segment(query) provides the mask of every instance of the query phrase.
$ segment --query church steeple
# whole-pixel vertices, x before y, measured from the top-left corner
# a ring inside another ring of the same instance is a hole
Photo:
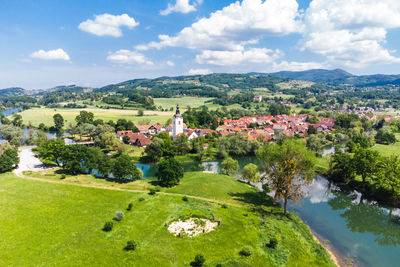
[[[180,115],[179,103],[178,105],[177,103],[176,110],[176,114],[179,115]]]

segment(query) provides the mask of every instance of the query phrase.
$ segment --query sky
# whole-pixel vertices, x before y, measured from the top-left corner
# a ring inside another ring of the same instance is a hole
[[[137,78],[153,78],[163,76],[216,73],[274,72],[284,70],[304,70],[316,68],[334,69],[341,68],[353,74],[400,74],[400,8],[400,0],[243,0],[239,1],[217,0],[68,0],[0,0],[0,88],[21,87],[28,89],[41,89],[73,84],[91,87],[98,87]]]

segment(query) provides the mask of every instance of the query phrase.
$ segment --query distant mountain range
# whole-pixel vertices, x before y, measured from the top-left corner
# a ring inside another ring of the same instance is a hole
[[[300,71],[284,71],[265,74],[268,75],[273,75],[299,80],[311,81],[316,82],[327,83],[333,85],[342,85],[365,86],[379,86],[391,84],[396,85],[400,85],[400,75],[386,75],[382,74],[366,75],[361,75],[359,76],[351,74],[341,69],[328,70],[322,69],[312,69],[314,70]]]
[[[129,85],[138,85],[142,83],[152,86],[154,82],[166,79],[171,79],[183,81],[187,79],[194,78],[199,81],[216,86],[229,84],[231,87],[237,85],[238,88],[242,88],[245,84],[252,85],[247,81],[250,76],[256,75],[269,76],[269,80],[280,79],[277,77],[299,80],[309,81],[337,86],[345,85],[358,86],[371,86],[400,85],[400,74],[396,75],[386,75],[382,74],[366,75],[354,75],[341,69],[328,70],[324,69],[311,69],[313,70],[299,71],[283,71],[271,73],[263,73],[253,72],[246,74],[229,74],[219,73],[204,75],[181,76],[175,77],[162,77],[154,79],[136,79],[115,84],[111,84],[95,90],[98,91],[107,91],[119,86],[130,87]],[[79,85],[70,85],[66,86],[58,86],[49,89],[32,91],[17,87],[2,89],[0,89],[0,97],[10,96],[27,95],[34,93],[44,93],[54,91],[58,91],[81,92],[85,90],[91,90],[91,88],[78,86]],[[238,80],[242,80],[244,82],[238,82]]]

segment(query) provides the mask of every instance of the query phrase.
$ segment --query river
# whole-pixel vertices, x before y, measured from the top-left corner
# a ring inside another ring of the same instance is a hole
[[[355,191],[349,190],[342,190],[336,186],[330,184],[328,180],[318,175],[311,185],[307,187],[308,195],[302,202],[296,205],[292,203],[289,206],[289,210],[297,212],[300,218],[315,232],[321,237],[328,240],[334,249],[343,257],[360,266],[400,266],[400,251],[398,247],[400,244],[400,209],[389,208],[372,201],[362,199],[361,194]],[[195,171],[206,170],[215,172],[219,172],[220,168],[220,161],[212,161],[214,162],[192,163],[183,163],[185,171]],[[143,172],[144,178],[154,177],[157,170],[156,166],[145,164],[136,164]],[[245,157],[238,159],[240,168],[241,169],[247,164],[251,162],[257,164],[259,163],[256,157]]]

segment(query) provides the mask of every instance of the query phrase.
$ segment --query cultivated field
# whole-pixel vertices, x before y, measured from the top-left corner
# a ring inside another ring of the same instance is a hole
[[[75,117],[79,114],[80,110],[84,110],[95,113],[94,114],[95,119],[101,119],[106,122],[110,120],[115,121],[119,119],[123,119],[132,120],[136,124],[144,120],[149,120],[151,124],[156,123],[165,124],[166,121],[173,116],[173,112],[145,111],[143,116],[137,116],[138,112],[135,110],[102,109],[94,109],[90,108],[82,109],[61,109],[39,108],[34,108],[32,109],[26,110],[20,113],[25,124],[31,122],[34,126],[38,126],[40,123],[44,123],[47,127],[53,125],[53,115],[59,113],[64,117],[66,126],[70,123],[75,123]]]
[[[140,185],[135,192],[117,188],[119,184],[109,182],[110,189],[96,188],[100,184],[88,184],[89,179],[98,180],[86,175],[87,181],[81,181],[81,186],[67,179],[60,180],[50,176],[41,176],[45,181],[25,179],[9,174],[0,175],[0,242],[0,266],[36,266],[40,265],[77,266],[188,266],[197,253],[205,255],[207,267],[222,264],[226,266],[297,266],[300,261],[305,266],[334,266],[326,251],[316,243],[307,227],[295,216],[283,217],[280,208],[271,205],[271,200],[266,201],[266,196],[228,176],[202,173],[186,173],[181,185],[150,196]],[[186,237],[177,237],[170,233],[165,225],[180,219],[188,218],[192,215],[221,221],[221,225],[215,231],[192,238]],[[110,233],[101,230],[106,221],[110,221],[118,210],[125,212],[125,218],[119,222],[114,221],[114,228]],[[139,244],[135,251],[123,251],[128,240],[134,240]],[[238,252],[245,246],[251,246],[252,255],[248,257],[242,256]],[[275,249],[264,246],[272,238],[277,238],[278,245]],[[132,211],[125,211],[129,203],[133,204]],[[184,194],[188,196],[188,202],[181,199]],[[146,181],[131,182],[143,185]]]

